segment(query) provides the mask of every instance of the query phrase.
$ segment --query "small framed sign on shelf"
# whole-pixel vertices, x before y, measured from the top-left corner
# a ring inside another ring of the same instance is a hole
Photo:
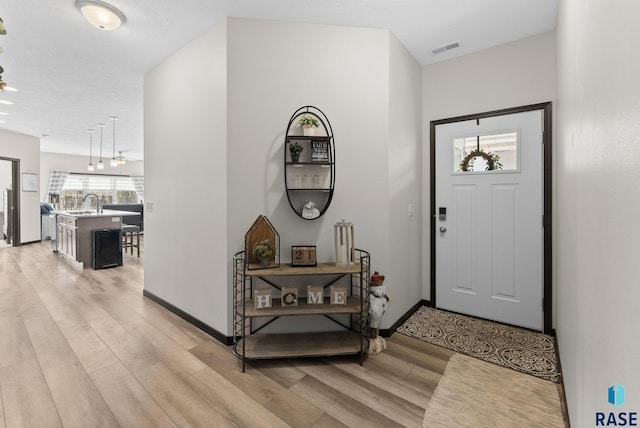
[[[327,163],[329,162],[328,146],[328,142],[324,141],[312,141],[312,152],[311,159],[312,157],[312,162]]]
[[[299,246],[292,246],[292,266],[317,266],[316,249],[316,245],[311,245],[303,246],[297,245]]]

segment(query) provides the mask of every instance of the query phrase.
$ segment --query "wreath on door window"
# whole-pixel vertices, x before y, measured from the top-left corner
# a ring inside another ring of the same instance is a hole
[[[481,149],[472,151],[461,161],[460,166],[461,171],[473,171],[473,166],[475,159],[479,156],[483,158],[487,162],[487,166],[484,170],[501,170],[503,166],[500,161],[500,156],[496,154],[489,152],[485,152]]]

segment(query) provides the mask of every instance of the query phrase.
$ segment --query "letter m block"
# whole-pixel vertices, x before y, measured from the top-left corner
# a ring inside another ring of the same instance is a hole
[[[621,406],[625,400],[625,390],[623,386],[618,384],[616,384],[608,388],[608,402],[613,405],[617,407]]]
[[[324,303],[324,288],[325,287],[321,286],[307,285],[307,304],[320,304],[320,305]]]

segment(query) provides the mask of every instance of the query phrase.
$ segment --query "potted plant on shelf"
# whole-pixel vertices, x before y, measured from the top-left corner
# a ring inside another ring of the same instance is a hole
[[[276,252],[276,248],[275,244],[268,239],[263,239],[255,244],[253,251],[253,256],[261,260],[261,266],[268,266],[269,260]]]
[[[302,145],[296,142],[293,142],[289,144],[289,149],[291,157],[291,159],[293,163],[297,163],[299,160],[300,154],[304,149]]]
[[[300,120],[299,123],[303,128],[303,136],[311,136],[315,135],[315,130],[319,127],[320,123],[317,118],[309,114],[305,114]]]

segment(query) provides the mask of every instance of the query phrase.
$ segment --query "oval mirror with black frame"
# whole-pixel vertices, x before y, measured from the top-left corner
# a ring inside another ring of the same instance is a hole
[[[289,203],[293,211],[302,219],[311,220],[321,217],[329,207],[333,196],[335,181],[335,154],[333,133],[329,120],[321,110],[312,106],[304,106],[295,111],[288,122],[284,143],[285,187]]]

